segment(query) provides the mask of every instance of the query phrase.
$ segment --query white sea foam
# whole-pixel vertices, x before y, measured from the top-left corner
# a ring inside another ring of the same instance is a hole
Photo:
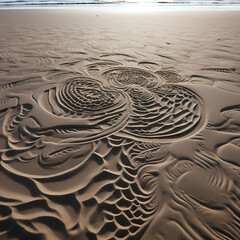
[[[144,3],[144,4],[148,3],[169,4],[175,4],[180,5],[178,4],[195,5],[224,5],[229,4],[234,5],[238,5],[240,4],[240,0],[0,0],[0,6],[9,5],[43,5],[72,4],[109,4],[116,3],[114,4],[123,3]]]

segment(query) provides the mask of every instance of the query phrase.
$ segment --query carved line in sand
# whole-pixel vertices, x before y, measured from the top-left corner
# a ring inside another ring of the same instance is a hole
[[[218,72],[225,73],[231,73],[236,71],[236,69],[234,68],[205,68],[201,70],[208,71]]]
[[[221,113],[224,118],[225,119],[221,122],[215,125],[207,124],[207,128],[212,129],[223,132],[227,133],[236,134],[238,135],[240,131],[240,105],[234,105],[236,106],[231,106],[223,109],[222,108]]]

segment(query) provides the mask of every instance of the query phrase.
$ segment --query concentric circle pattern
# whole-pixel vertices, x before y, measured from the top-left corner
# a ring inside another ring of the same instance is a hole
[[[126,137],[132,138],[136,140],[147,141],[166,142],[171,142],[175,139],[180,139],[195,133],[205,124],[205,115],[202,101],[195,93],[184,87],[178,85],[166,84],[161,77],[160,79],[152,73],[141,69],[133,68],[117,68],[104,72],[103,75],[113,87],[118,85],[125,89],[124,91],[128,94],[132,101],[132,110],[129,122],[125,129],[119,134]],[[164,70],[162,73],[168,80],[173,78],[173,82],[181,82],[181,77],[175,73],[169,74]]]
[[[156,86],[160,82],[154,74],[150,72],[148,72],[139,68],[114,68],[103,73],[103,74],[113,86],[129,86],[133,84],[139,85],[139,86],[143,87],[147,87]]]
[[[104,91],[96,81],[94,82],[89,79],[74,79],[63,84],[63,85],[59,92],[59,101],[68,109],[74,112],[81,113],[85,111],[98,111],[110,107],[115,103],[117,96],[111,91]]]

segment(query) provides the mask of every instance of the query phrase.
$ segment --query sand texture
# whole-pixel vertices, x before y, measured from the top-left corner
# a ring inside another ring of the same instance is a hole
[[[127,13],[112,11],[108,7],[92,8],[85,7],[81,9],[0,10],[0,197],[0,240],[196,240],[240,240],[240,235],[240,20],[240,11],[160,11]]]

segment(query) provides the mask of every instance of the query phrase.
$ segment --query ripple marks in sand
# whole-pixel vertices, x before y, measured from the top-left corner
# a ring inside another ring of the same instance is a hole
[[[152,87],[158,85],[160,81],[157,78],[154,74],[144,70],[137,68],[114,68],[103,73],[103,76],[114,86],[123,87],[127,85],[137,84],[138,85],[142,87]]]
[[[0,91],[3,90],[5,90],[13,88],[19,85],[23,85],[25,84],[32,83],[36,82],[41,81],[41,78],[37,77],[32,77],[34,78],[25,79],[21,80],[8,83],[1,85],[0,86]]]
[[[176,86],[167,86],[163,86],[152,90],[154,93],[146,90],[138,89],[130,89],[129,93],[134,103],[133,113],[129,123],[126,128],[130,135],[136,136],[140,138],[144,141],[144,138],[153,139],[157,141],[164,142],[172,141],[173,139],[185,137],[190,133],[191,134],[201,128],[205,122],[204,110],[200,99],[189,90],[185,88]]]
[[[205,68],[201,70],[207,71],[211,71],[225,73],[231,73],[236,71],[236,69],[234,68]]]
[[[154,62],[150,62],[144,61],[146,62],[140,62],[137,64],[141,67],[143,67],[147,69],[155,69],[160,66],[156,63]]]
[[[22,195],[26,194],[26,198],[20,198],[21,202],[15,201],[11,209],[14,213],[13,217],[18,219],[17,223],[13,220],[12,226],[18,225],[33,236],[39,234],[44,234],[45,239],[51,240],[51,236],[49,230],[54,228],[52,224],[56,222],[62,226],[61,232],[59,232],[61,239],[75,239],[74,236],[78,239],[139,239],[142,233],[143,228],[148,224],[155,211],[155,207],[150,204],[152,198],[151,194],[143,191],[136,181],[137,169],[132,166],[127,156],[123,152],[120,146],[112,147],[106,139],[97,142],[96,145],[87,162],[81,165],[76,171],[72,171],[57,177],[50,177],[46,175],[41,179],[30,179],[24,186]],[[43,192],[44,196],[40,201],[36,197],[30,196],[27,185],[34,189],[36,195],[37,191]],[[6,212],[7,217],[3,222],[8,221],[10,209],[2,207],[0,201],[0,213]],[[10,197],[12,189],[8,190],[4,189],[4,196]],[[6,173],[5,180],[9,178],[8,182],[12,182],[10,176]],[[46,226],[48,222],[50,229],[45,232]],[[21,180],[22,184],[26,182],[19,177],[13,177]],[[73,155],[72,160],[79,157]],[[27,236],[23,231],[22,236]],[[38,227],[42,224],[42,229]]]
[[[121,87],[128,94],[132,101],[132,110],[128,124],[122,132],[122,136],[134,138],[135,140],[150,141],[165,142],[170,142],[174,139],[185,137],[194,133],[200,129],[205,123],[206,116],[205,115],[202,100],[193,92],[184,87],[173,85],[167,85],[161,80],[156,77],[153,73],[145,71],[141,69],[133,68],[117,68],[108,71],[103,74],[111,85]],[[169,79],[176,78],[179,83],[180,75],[169,75]]]
[[[41,129],[39,125],[35,124],[30,124],[35,126],[35,129],[29,128],[29,124],[35,120],[27,116],[31,111],[31,105],[29,105],[26,113],[24,105],[19,109],[11,109],[8,114],[9,118],[8,123],[3,124],[4,135],[8,136],[8,141],[11,148],[4,151],[2,155],[2,166],[12,172],[18,175],[39,178],[58,176],[64,173],[74,170],[88,160],[88,156],[94,152],[94,147],[90,142],[95,141],[106,136],[123,127],[127,119],[127,114],[125,117],[124,104],[113,101],[122,95],[114,95],[114,91],[110,96],[113,98],[110,104],[106,95],[107,101],[104,102],[105,95],[100,93],[97,101],[103,101],[102,105],[95,103],[85,101],[83,106],[77,105],[77,108],[72,101],[64,102],[71,111],[75,108],[75,114],[80,113],[73,119],[64,116],[70,120],[66,126],[63,125],[56,128],[47,128]],[[78,119],[83,119],[90,120],[93,118],[93,125],[89,126],[86,120],[86,125],[77,126]],[[83,97],[89,96],[89,92]],[[70,125],[72,120],[74,125]],[[56,123],[58,118],[56,115]],[[21,149],[17,148],[21,145]],[[85,109],[84,114],[82,109]],[[99,111],[104,108],[104,111]],[[25,111],[23,116],[22,111]]]
[[[8,110],[3,125],[5,138],[8,139],[8,149],[2,153],[2,166],[7,171],[24,178],[30,178],[39,196],[43,194],[41,210],[36,210],[37,218],[30,214],[27,220],[23,218],[23,211],[18,210],[18,222],[26,231],[35,234],[43,231],[41,226],[47,227],[42,216],[46,216],[46,222],[59,223],[64,227],[62,239],[71,239],[73,232],[80,239],[140,239],[145,229],[152,219],[162,203],[162,193],[157,190],[159,179],[155,172],[148,168],[145,173],[137,171],[142,165],[163,162],[169,158],[169,148],[162,142],[171,142],[175,139],[185,138],[199,130],[205,122],[205,118],[202,101],[195,93],[184,87],[173,85],[167,85],[153,73],[135,68],[115,68],[103,73],[109,83],[109,87],[104,86],[100,81],[84,77],[72,77],[67,80],[43,88],[42,93],[34,89],[32,95],[36,98],[38,105],[26,103]],[[79,217],[71,218],[70,226],[66,217],[61,215],[61,206],[60,196],[72,196],[75,205],[75,214]],[[41,119],[51,117],[54,123],[46,123],[42,128]],[[33,122],[39,119],[39,123],[32,124],[35,128],[29,128],[29,121]],[[50,239],[51,235],[48,229],[46,239]],[[36,207],[34,202],[33,206],[34,212]],[[56,215],[53,210],[58,211]]]
[[[50,125],[44,127],[44,130],[55,128],[55,134],[73,134],[78,133],[78,141],[80,141],[80,137],[82,132],[82,141],[88,141],[88,137],[92,136],[91,140],[97,139],[99,135],[104,136],[103,131],[107,135],[115,131],[117,127],[120,128],[124,126],[128,118],[129,106],[129,100],[127,94],[121,91],[112,90],[105,87],[97,80],[83,77],[76,78],[72,78],[49,89],[44,91],[39,97],[39,101],[42,108],[47,111],[56,115],[55,119],[62,122],[54,126]],[[63,116],[66,120],[61,120]],[[86,134],[88,130],[89,134]]]
[[[162,79],[166,82],[169,83],[174,83],[185,82],[186,80],[184,79],[178,74],[174,72],[166,71],[157,71],[156,74]]]
[[[46,90],[45,87],[42,93],[36,91],[38,105],[23,104],[15,108],[9,109],[3,125],[3,131],[11,147],[2,154],[3,165],[7,169],[19,175],[41,178],[46,175],[55,176],[76,168],[88,159],[88,155],[92,153],[93,148],[89,142],[95,141],[99,139],[107,136],[124,127],[128,120],[128,114],[131,108],[129,106],[130,102],[127,94],[123,92],[114,90],[106,89],[99,81],[83,77],[73,78],[65,82],[56,84],[56,86]],[[42,124],[42,119],[50,119],[54,119],[54,123],[44,121],[44,128]],[[20,145],[22,149],[18,149]],[[51,167],[51,172],[48,171]],[[26,106],[28,111],[25,110]]]
[[[62,102],[65,107],[71,111],[74,112],[82,113],[86,111],[98,111],[113,106],[117,98],[117,94],[112,91],[104,91],[98,88],[100,86],[92,81],[85,79],[80,80],[73,80],[69,81],[64,84],[59,92],[59,101]]]
[[[221,110],[221,113],[224,118],[225,119],[221,122],[215,125],[208,124],[207,126],[208,128],[231,134],[239,134],[240,130],[240,105],[236,105],[234,106],[228,107]]]

